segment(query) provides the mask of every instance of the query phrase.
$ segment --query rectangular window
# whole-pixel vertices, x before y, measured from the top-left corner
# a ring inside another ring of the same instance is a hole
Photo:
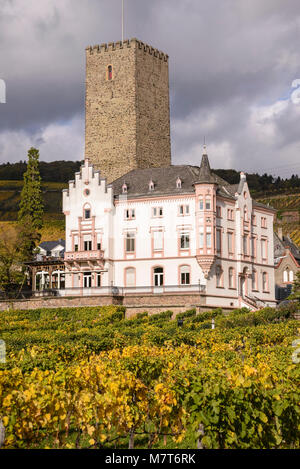
[[[156,218],[157,217],[162,217],[163,215],[163,208],[161,207],[153,207],[152,210],[152,217]]]
[[[92,249],[92,241],[84,241],[84,251],[91,251]]]
[[[135,209],[126,209],[125,212],[125,219],[128,220],[135,219]]]
[[[126,252],[128,253],[135,252],[135,233],[127,233],[126,238]]]
[[[220,254],[221,250],[221,230],[218,229],[216,232],[217,249],[217,253],[218,251]]]
[[[234,270],[231,266],[231,268],[229,268],[229,288],[234,288]]]
[[[189,205],[180,205],[179,208],[179,214],[180,216],[189,215]]]
[[[228,235],[228,253],[233,254],[233,233],[229,232],[228,231],[227,237]]]
[[[99,273],[97,273],[96,281],[97,283],[97,287],[101,287],[101,274]]]
[[[91,288],[92,284],[92,277],[91,273],[85,273],[84,276],[83,281],[84,279],[84,288]]]
[[[256,270],[253,270],[252,275],[252,289],[253,291],[257,291],[257,274]]]
[[[211,248],[211,233],[206,233],[206,246],[207,248]]]
[[[266,272],[263,272],[262,277],[263,291],[266,292],[268,291],[268,276]]]
[[[254,257],[255,259],[256,255],[256,239],[257,238],[253,237],[251,239],[251,253],[252,257]]]
[[[181,285],[190,285],[190,272],[181,272]]]
[[[136,282],[136,278],[135,269],[133,268],[127,268],[125,271],[125,286],[128,287],[134,287]]]
[[[204,209],[204,205],[202,197],[200,200],[199,198],[199,209],[202,210]]]
[[[216,208],[216,213],[218,218],[221,218],[221,208],[222,207],[218,206]]]
[[[248,238],[247,236],[243,236],[243,253],[245,256],[248,255]]]
[[[78,244],[75,244],[74,247],[75,252],[78,252]]]
[[[91,212],[90,209],[85,209],[84,214],[85,219],[90,219]]]
[[[189,249],[190,245],[190,239],[189,234],[182,233],[180,237],[180,249]]]
[[[267,243],[265,239],[261,239],[261,256],[263,260],[266,260],[267,258]]]
[[[261,220],[261,227],[263,228],[267,228],[267,219],[264,217],[262,217]]]
[[[211,200],[210,198],[206,198],[205,205],[205,209],[207,210],[211,210]]]
[[[233,221],[234,219],[234,210],[232,209],[228,209],[227,212],[227,218],[228,220]]]
[[[97,243],[97,250],[101,250],[101,243]]]
[[[202,249],[203,249],[204,245],[204,235],[203,231],[200,231],[199,236],[199,248]]]
[[[154,231],[153,234],[153,247],[154,251],[162,251],[163,249],[163,232],[161,231]]]

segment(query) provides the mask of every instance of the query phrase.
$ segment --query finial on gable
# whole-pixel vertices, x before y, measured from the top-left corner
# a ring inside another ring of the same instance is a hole
[[[246,174],[244,172],[240,172],[240,179],[243,180],[241,179],[246,180]]]

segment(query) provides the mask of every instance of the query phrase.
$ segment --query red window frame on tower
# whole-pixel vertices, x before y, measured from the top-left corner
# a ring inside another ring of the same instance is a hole
[[[107,68],[107,78],[110,82],[113,78],[113,69],[112,65],[109,65]]]

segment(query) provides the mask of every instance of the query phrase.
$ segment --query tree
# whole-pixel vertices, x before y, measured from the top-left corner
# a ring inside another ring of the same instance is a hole
[[[5,294],[18,288],[23,285],[26,279],[25,273],[23,272],[22,265],[22,258],[19,246],[20,232],[15,227],[10,226],[0,229],[0,290]]]
[[[296,278],[294,279],[293,286],[292,294],[289,297],[289,299],[295,299],[299,301],[300,301],[300,270],[299,270],[296,275]]]
[[[40,233],[43,223],[43,218],[44,208],[42,196],[41,182],[41,178],[39,170],[39,151],[33,147],[28,152],[28,160],[27,169],[24,175],[24,184],[21,194],[21,198],[18,215],[18,222],[20,230],[20,251],[24,261],[26,260],[30,260],[35,249],[41,237]]]

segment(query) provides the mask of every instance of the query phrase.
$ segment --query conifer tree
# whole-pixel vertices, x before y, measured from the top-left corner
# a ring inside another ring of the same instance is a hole
[[[40,231],[43,224],[43,218],[44,208],[42,196],[41,182],[41,178],[39,170],[39,151],[33,147],[28,152],[28,158],[27,169],[24,175],[24,184],[22,189],[18,215],[18,222],[20,229],[20,245],[19,247],[24,260],[30,260],[34,250],[41,238]]]

